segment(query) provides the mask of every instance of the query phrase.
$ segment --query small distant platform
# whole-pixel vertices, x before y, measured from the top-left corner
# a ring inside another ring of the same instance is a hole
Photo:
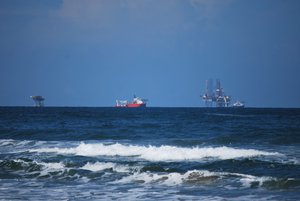
[[[30,96],[31,99],[35,102],[35,106],[38,107],[44,107],[44,102],[45,98],[39,95],[37,96]]]

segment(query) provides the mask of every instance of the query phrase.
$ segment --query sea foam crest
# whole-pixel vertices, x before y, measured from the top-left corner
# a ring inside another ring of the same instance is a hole
[[[13,145],[15,141],[11,139],[1,139],[0,142],[0,146],[2,146]]]
[[[88,162],[88,163],[84,165],[81,169],[92,171],[94,172],[101,171],[109,169],[111,169],[116,172],[130,172],[130,170],[128,166],[122,166],[114,163],[108,162],[100,162],[92,163]]]
[[[27,171],[29,167],[29,172],[30,174],[34,173],[38,173],[39,176],[42,176],[49,175],[49,173],[54,172],[61,172],[61,173],[66,170],[68,170],[62,162],[57,163],[53,162],[47,162],[29,161],[25,161],[21,159],[13,159],[12,161],[19,164]],[[38,166],[41,168],[35,168],[31,169],[32,166]]]
[[[77,147],[69,148],[47,148],[33,149],[28,151],[35,152],[51,152],[61,154],[71,154],[85,156],[114,156],[133,157],[137,157],[145,160],[154,161],[172,161],[195,160],[199,160],[207,158],[228,159],[247,157],[263,156],[282,155],[276,152],[271,152],[261,151],[253,149],[241,149],[226,147],[225,146],[219,147],[196,147],[188,148],[172,146],[147,146],[129,145],[125,145],[117,143],[108,145],[100,143],[96,144],[92,144],[80,143]]]
[[[159,173],[143,172],[141,173],[137,172],[133,174],[114,182],[112,183],[129,183],[134,182],[147,184],[152,183],[159,183],[170,186],[179,185],[184,183],[196,185],[207,185],[212,184],[219,180],[229,180],[233,177],[237,178],[237,181],[241,183],[243,187],[250,187],[253,182],[257,183],[261,187],[265,181],[275,180],[271,177],[259,177],[251,175],[235,173],[223,172],[212,172],[205,170],[190,170],[183,174],[174,172],[175,173]]]

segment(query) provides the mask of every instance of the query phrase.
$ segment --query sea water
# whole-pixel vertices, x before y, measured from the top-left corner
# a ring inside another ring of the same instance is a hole
[[[46,107],[42,108],[26,107],[0,107],[0,200],[300,200],[300,109],[214,108],[92,108]]]

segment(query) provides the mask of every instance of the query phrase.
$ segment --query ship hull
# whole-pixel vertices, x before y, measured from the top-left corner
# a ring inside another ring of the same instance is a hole
[[[238,106],[235,105],[231,107],[236,108],[244,108],[246,106],[242,105],[238,105]]]
[[[128,108],[133,108],[146,107],[146,104],[140,104],[132,103],[128,103],[128,104],[121,106],[116,106],[114,107]]]
[[[146,104],[142,103],[144,104],[129,103],[128,105],[127,103],[127,107],[132,108],[142,107],[146,107]]]

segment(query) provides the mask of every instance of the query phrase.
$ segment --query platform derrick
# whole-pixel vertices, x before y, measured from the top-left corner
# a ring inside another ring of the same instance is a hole
[[[202,97],[202,99],[205,103],[206,107],[212,107],[213,99],[214,94],[213,96],[212,80],[210,79],[208,80],[206,80],[206,88],[205,92]]]
[[[226,95],[222,87],[221,86],[220,80],[216,80],[216,85],[215,90],[213,90],[212,81],[211,79],[207,80],[206,81],[206,89],[204,94],[202,97],[202,99],[205,103],[206,107],[212,107],[214,104],[216,108],[217,107],[229,107],[230,105],[231,97]]]
[[[41,96],[30,96],[31,99],[35,102],[35,106],[38,107],[43,107],[44,106],[44,102],[45,98]]]

